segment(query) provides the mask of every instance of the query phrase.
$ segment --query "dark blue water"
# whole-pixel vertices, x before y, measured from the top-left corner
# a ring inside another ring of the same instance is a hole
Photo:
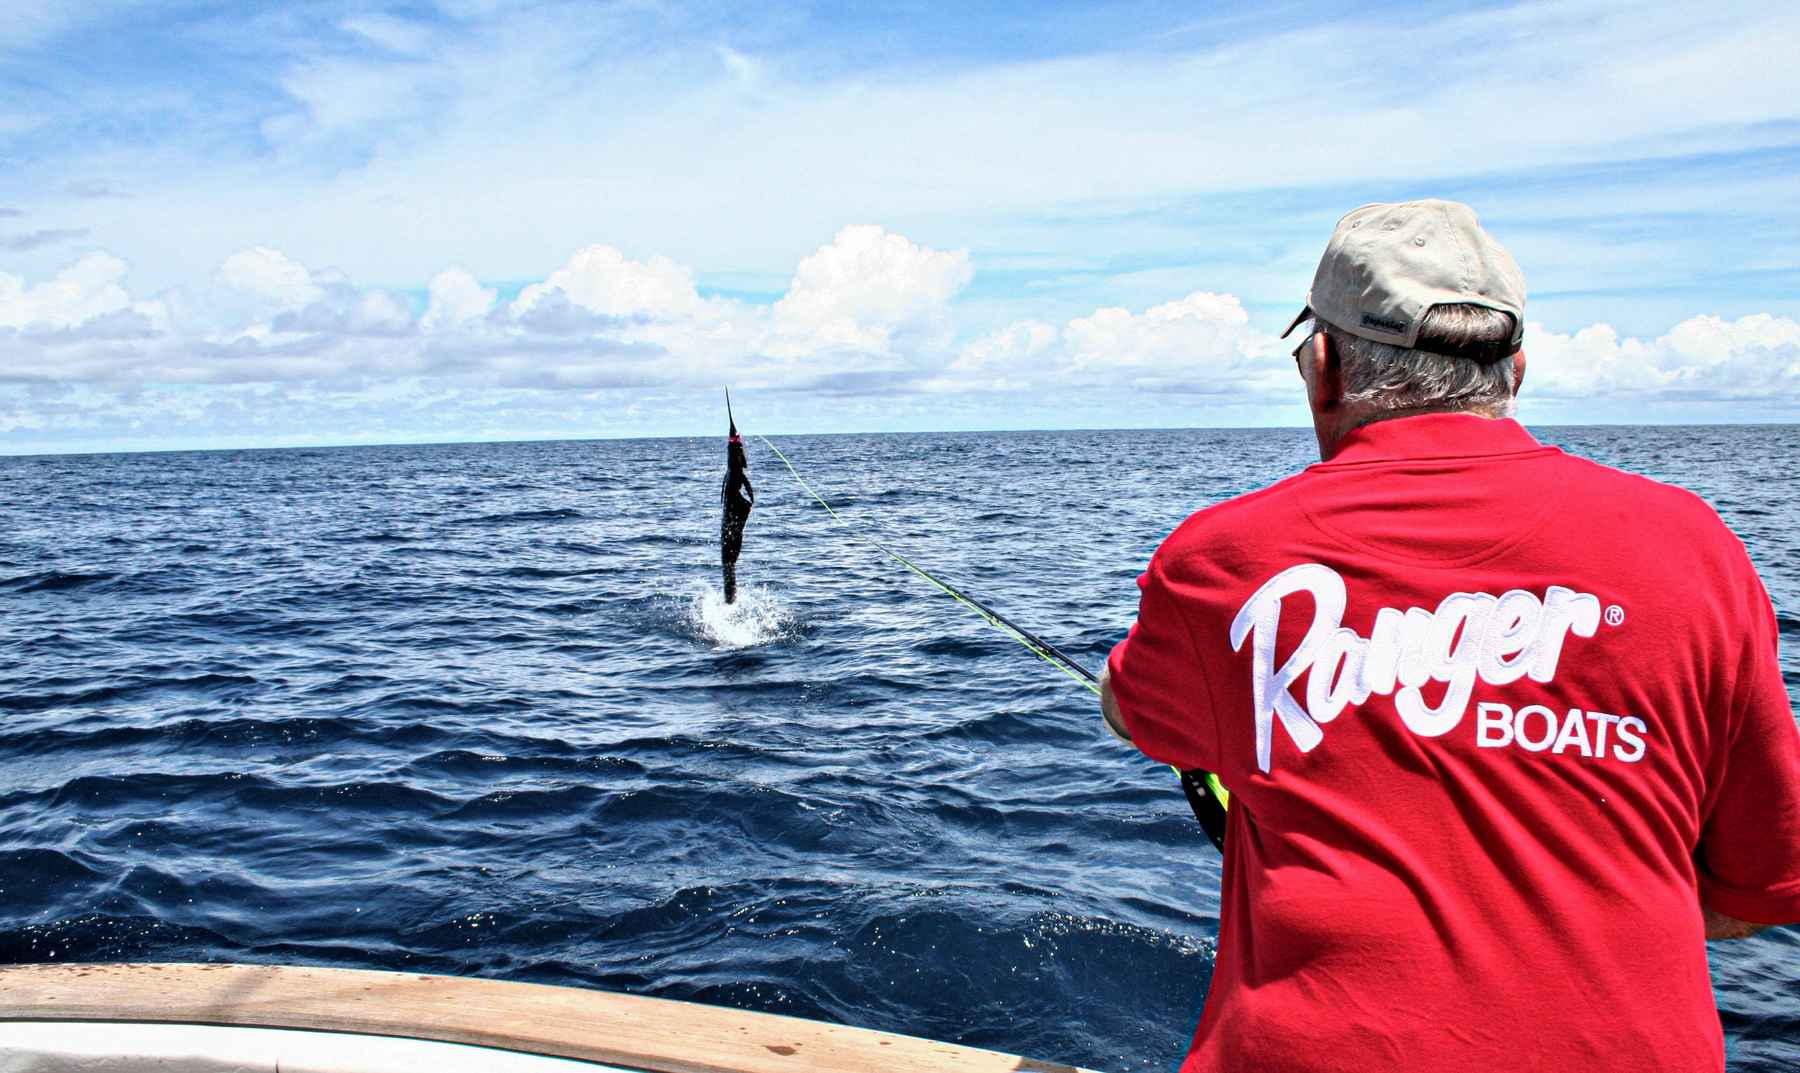
[[[739,574],[751,590],[732,615],[717,604],[716,549],[721,443],[665,440],[0,459],[0,961],[198,959],[294,962],[468,974],[616,989],[848,1022],[1116,1070],[1169,1068],[1182,1053],[1206,991],[1216,930],[1218,864],[1169,774],[1103,735],[1089,695],[830,523],[758,444],[751,455],[759,496]],[[782,445],[846,511],[1096,666],[1135,614],[1135,577],[1155,545],[1189,511],[1292,472],[1313,458],[1310,432],[1280,430],[794,437]],[[1689,486],[1708,497],[1750,546],[1780,609],[1788,688],[1800,694],[1800,429],[1554,429],[1544,435],[1573,450]],[[1734,1070],[1786,1070],[1800,1064],[1800,932],[1784,929],[1712,950]]]

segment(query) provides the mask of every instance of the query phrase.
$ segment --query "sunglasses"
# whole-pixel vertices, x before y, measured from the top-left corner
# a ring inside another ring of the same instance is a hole
[[[1297,365],[1300,363],[1302,351],[1307,348],[1316,332],[1309,332],[1292,351],[1292,355]]]

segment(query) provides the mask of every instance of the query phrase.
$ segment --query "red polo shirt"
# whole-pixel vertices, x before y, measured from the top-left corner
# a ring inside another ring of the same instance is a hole
[[[1110,657],[1112,686],[1133,741],[1155,760],[1218,772],[1233,793],[1223,874],[1222,917],[1213,982],[1184,1070],[1557,1070],[1721,1070],[1723,1037],[1710,986],[1700,905],[1763,924],[1800,921],[1800,737],[1777,663],[1777,628],[1770,601],[1740,542],[1694,494],[1543,447],[1514,421],[1440,413],[1385,421],[1354,431],[1334,457],[1270,488],[1195,513],[1162,544],[1141,579],[1140,620]]]

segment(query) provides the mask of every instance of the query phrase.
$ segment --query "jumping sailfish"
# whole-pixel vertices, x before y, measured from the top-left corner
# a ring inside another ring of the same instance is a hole
[[[728,466],[722,489],[723,509],[720,544],[725,603],[736,602],[736,564],[741,550],[744,528],[755,501],[754,489],[749,478],[746,452],[731,412],[728,387],[726,393],[729,429],[727,452]]]

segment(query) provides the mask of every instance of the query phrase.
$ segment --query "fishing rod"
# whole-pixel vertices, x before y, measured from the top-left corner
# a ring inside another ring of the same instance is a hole
[[[824,497],[810,485],[786,455],[768,437],[758,434],[758,438],[776,455],[803,489],[841,526],[849,530],[853,536],[876,548],[974,612],[992,626],[1013,639],[1097,696],[1102,692],[1098,677],[1066,653],[977,599],[925,569],[904,555],[870,536],[859,527],[841,516]],[[1178,776],[1185,796],[1196,818],[1215,847],[1223,851],[1226,818],[1230,794],[1214,773],[1197,770],[1181,770],[1171,766]]]

